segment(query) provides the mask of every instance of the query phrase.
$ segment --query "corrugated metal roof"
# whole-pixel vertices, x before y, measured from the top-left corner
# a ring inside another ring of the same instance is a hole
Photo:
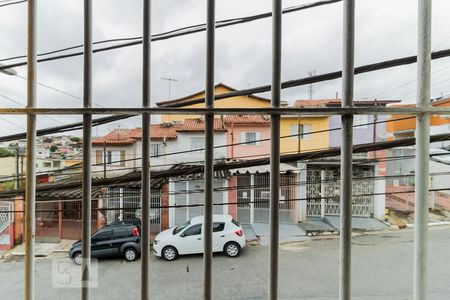
[[[260,166],[257,166],[242,168],[235,169],[231,169],[230,172],[234,174],[246,174],[265,173],[269,173],[270,171],[270,165],[264,165]],[[280,173],[287,173],[289,172],[296,173],[300,172],[300,169],[298,168],[285,163],[281,163],[280,166]]]

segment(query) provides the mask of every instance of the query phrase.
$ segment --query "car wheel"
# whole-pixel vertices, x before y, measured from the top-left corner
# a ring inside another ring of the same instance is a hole
[[[176,259],[178,255],[177,249],[171,246],[166,246],[162,251],[162,255],[166,261],[172,261]]]
[[[230,242],[225,245],[224,250],[225,254],[229,257],[235,257],[239,256],[241,248],[240,248],[239,244],[238,244],[234,242]]]
[[[126,248],[123,255],[124,255],[124,258],[128,261],[135,261],[137,258],[137,251],[133,248]]]
[[[76,252],[73,256],[73,260],[75,264],[80,265],[82,264],[82,253],[80,252]]]

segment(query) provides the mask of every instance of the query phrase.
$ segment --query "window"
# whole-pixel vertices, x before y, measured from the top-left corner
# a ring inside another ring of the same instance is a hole
[[[109,240],[111,240],[112,236],[112,231],[110,230],[104,230],[99,232],[93,237],[95,237],[95,241],[98,242]]]
[[[260,132],[242,132],[241,134],[241,138],[240,142],[243,143],[247,143],[244,145],[258,145],[260,144],[261,134]]]
[[[213,223],[213,232],[220,232],[224,230],[225,224],[226,223],[220,222],[222,223],[217,222],[215,223]]]
[[[312,132],[312,125],[308,124],[299,124],[301,125],[295,124],[296,125],[291,125],[291,133],[289,134],[294,135],[290,138],[297,139],[300,137],[300,139],[308,140],[312,139],[312,134],[308,134],[311,132]]]
[[[97,152],[97,163],[105,163],[105,158],[106,160],[106,164],[109,164],[115,166],[125,166],[125,151],[115,150],[107,150],[106,152],[99,150]]]
[[[177,234],[190,225],[190,221],[187,221],[186,223],[180,226],[175,227],[172,233],[173,235]]]
[[[197,224],[190,227],[184,231],[184,235],[187,236],[197,235],[201,234],[201,230],[202,224]]]
[[[366,128],[369,122],[369,116],[367,115],[354,115],[354,126],[359,126],[361,128]]]
[[[43,167],[48,168],[52,167],[51,166],[51,162],[44,162],[43,165]]]
[[[56,168],[60,168],[61,164],[61,161],[53,161],[53,167]]]
[[[205,142],[203,137],[191,137],[191,150],[203,150],[205,147]]]
[[[113,234],[114,232],[114,238],[118,239],[122,238],[126,238],[130,236],[130,230],[127,228],[115,228]]]
[[[162,153],[163,148],[163,144],[151,144],[150,148],[151,154],[151,156],[153,156],[157,157],[161,155]]]

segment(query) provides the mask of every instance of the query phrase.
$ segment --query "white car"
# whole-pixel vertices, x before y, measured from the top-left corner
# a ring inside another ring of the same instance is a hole
[[[153,251],[157,257],[163,257],[166,261],[171,261],[175,259],[180,255],[187,254],[203,253],[203,239],[204,237],[202,227],[204,216],[199,216],[193,218],[185,224],[181,226],[177,226],[163,231],[156,236],[153,245]],[[230,257],[237,257],[240,253],[241,249],[245,247],[246,242],[244,233],[242,228],[238,222],[228,215],[213,215],[213,252],[223,252]]]

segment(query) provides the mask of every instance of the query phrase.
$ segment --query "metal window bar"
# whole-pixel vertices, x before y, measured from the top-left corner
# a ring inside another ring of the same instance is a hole
[[[27,129],[26,144],[27,148],[26,157],[26,169],[27,175],[26,179],[25,228],[25,288],[24,299],[29,300],[34,300],[35,292],[34,276],[35,272],[35,214],[36,196],[35,192],[36,178],[35,162],[36,142],[36,115],[30,112],[27,116]],[[37,75],[37,44],[36,46],[37,34],[37,7],[36,0],[30,0],[28,3],[28,23],[27,56],[27,108],[32,108],[36,107]]]
[[[270,165],[270,199],[269,222],[270,245],[269,248],[269,282],[268,299],[278,299],[278,252],[279,230],[279,205],[280,191],[279,192],[280,181],[280,114],[271,114],[271,124],[270,128],[271,132]],[[278,109],[281,105],[281,76],[282,32],[282,0],[273,0],[272,5],[272,67],[271,106]]]
[[[212,218],[213,214],[213,188],[214,166],[214,113],[209,113],[205,115],[205,154],[204,177],[204,199],[205,199],[203,228],[204,249],[203,260],[204,276],[203,299],[208,300],[212,299],[212,228],[213,222]],[[206,69],[205,92],[205,104],[206,108],[214,108],[214,78],[215,30],[215,0],[207,0],[206,33]]]
[[[82,182],[82,270],[82,300],[88,300],[90,297],[89,283],[90,273],[91,245],[91,224],[90,220],[91,212],[91,166],[92,132],[92,113],[83,113],[83,149]],[[92,0],[84,0],[84,44],[83,67],[83,108],[91,108],[92,104]]]
[[[428,113],[419,113],[416,119],[416,159],[415,163],[416,167],[415,180],[415,225],[414,240],[414,285],[413,296],[414,300],[424,300],[428,298],[427,293],[427,283],[428,279],[427,266],[428,214],[429,178],[429,148],[430,126],[430,117]],[[416,106],[422,109],[430,106],[430,98],[431,44],[431,0],[418,0],[418,25],[417,92],[417,101]]]
[[[141,172],[142,204],[141,216],[142,230],[141,253],[141,300],[147,300],[150,298],[149,289],[149,272],[150,250],[150,223],[149,219],[151,195],[150,194],[151,185],[150,180],[150,126],[151,118],[149,113],[145,112],[142,115],[142,163]],[[151,70],[150,66],[151,62],[151,42],[150,38],[151,30],[151,0],[143,0],[143,53],[142,88],[142,108],[149,108],[151,105],[151,97],[150,89],[151,79]]]
[[[149,85],[150,63],[150,0],[144,0],[143,107],[129,109],[117,108],[92,109],[92,0],[84,0],[84,44],[83,109],[70,110],[58,108],[36,108],[36,0],[28,0],[27,100],[28,104],[26,109],[2,109],[1,114],[27,114],[27,154],[25,248],[26,248],[24,298],[28,300],[34,299],[35,171],[36,114],[83,114],[83,137],[84,141],[82,222],[83,244],[83,276],[82,299],[89,299],[90,220],[91,216],[91,174],[90,170],[92,113],[117,115],[142,114],[143,127],[147,129],[150,119],[150,114],[202,114],[206,116],[205,187],[205,212],[204,299],[211,299],[212,290],[211,281],[212,270],[211,265],[212,219],[213,139],[214,129],[213,125],[214,113],[228,113],[271,114],[271,127],[270,224],[269,292],[268,299],[278,299],[278,241],[279,187],[280,183],[279,170],[280,149],[279,130],[281,114],[342,114],[343,141],[341,181],[341,206],[340,289],[340,299],[351,299],[350,257],[351,212],[352,154],[351,156],[353,114],[401,114],[408,113],[417,115],[417,142],[415,200],[417,206],[414,248],[414,300],[422,300],[427,298],[427,277],[426,258],[427,227],[428,167],[429,137],[429,113],[448,114],[449,110],[432,108],[429,104],[430,92],[430,80],[431,0],[419,0],[418,45],[418,88],[417,107],[405,109],[373,108],[352,108],[353,92],[354,22],[355,0],[344,0],[344,27],[343,104],[341,108],[321,109],[289,109],[289,111],[280,108],[281,81],[281,1],[273,0],[272,48],[272,108],[262,109],[214,109],[214,0],[207,0],[206,109],[184,109],[170,108],[158,109],[150,108],[150,89]],[[142,172],[143,232],[148,232],[148,200],[147,185],[149,188],[149,143],[143,142],[143,156],[146,157]],[[148,299],[148,257],[142,259],[141,276],[141,299]],[[144,241],[142,248],[146,255],[149,245]],[[149,137],[149,127],[143,138]]]
[[[339,300],[351,300],[351,236],[352,226],[351,222],[352,214],[352,155],[353,133],[353,114],[342,115],[342,143],[341,162],[340,217],[340,230],[339,273]],[[343,0],[343,43],[342,98],[342,107],[353,107],[354,66],[354,44],[355,10],[355,0]]]

